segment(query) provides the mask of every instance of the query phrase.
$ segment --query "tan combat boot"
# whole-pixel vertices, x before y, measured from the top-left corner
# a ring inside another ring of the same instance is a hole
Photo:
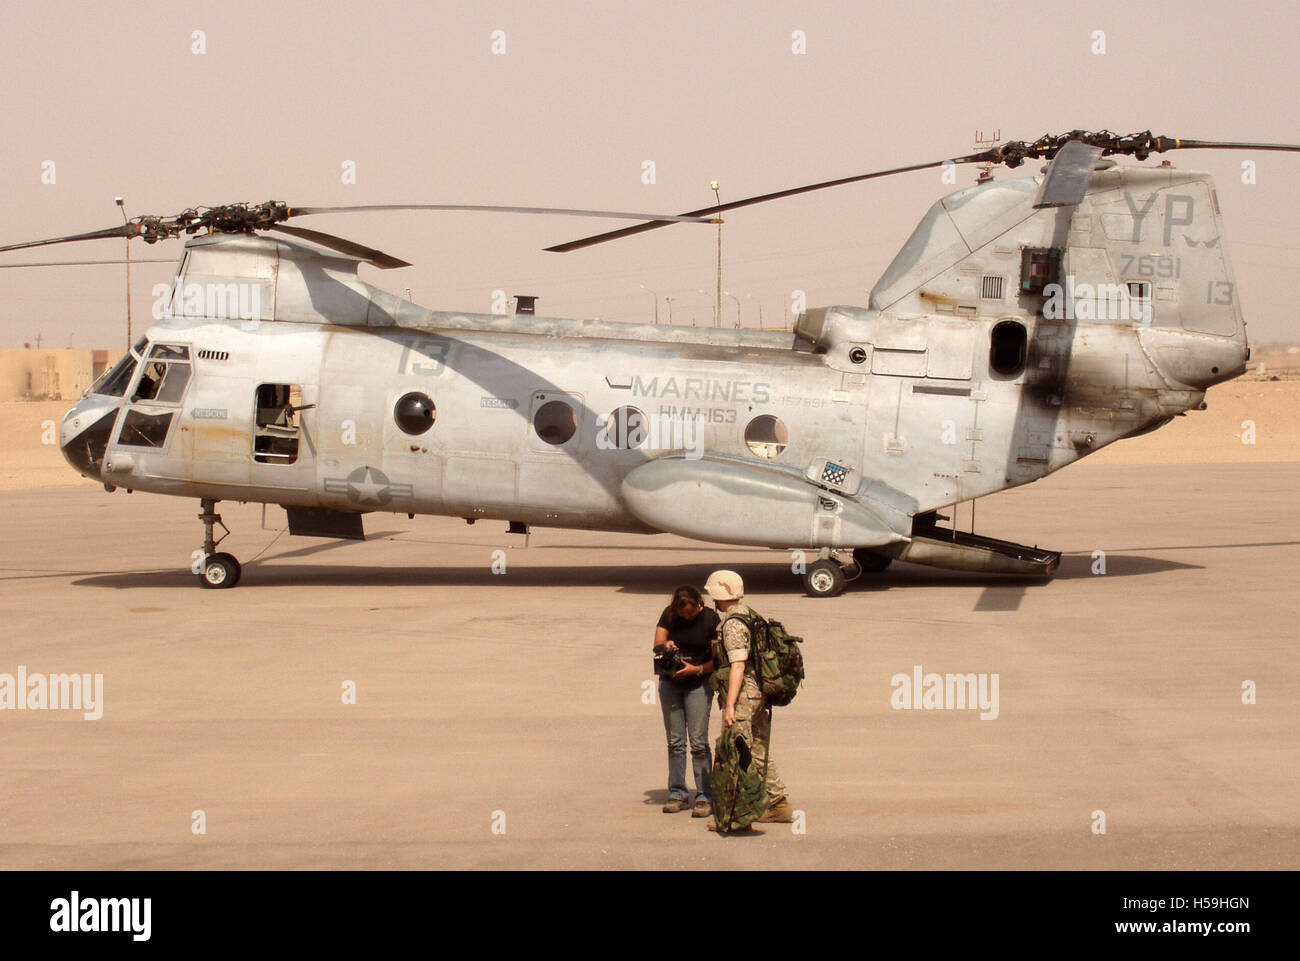
[[[783,799],[770,806],[764,814],[758,818],[758,822],[779,822],[786,823],[794,821],[794,810],[787,799]]]

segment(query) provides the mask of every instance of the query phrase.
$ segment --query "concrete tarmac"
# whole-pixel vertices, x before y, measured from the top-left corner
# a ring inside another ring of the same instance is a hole
[[[232,591],[201,591],[187,569],[201,537],[197,502],[82,487],[0,492],[1,672],[103,674],[103,718],[90,721],[74,710],[0,710],[0,868],[1300,868],[1300,669],[1300,517],[1296,463],[1133,466],[1083,463],[1035,484],[978,502],[979,532],[1067,551],[1056,578],[1044,581],[961,574],[902,564],[861,579],[835,600],[805,598],[785,552],[725,548],[678,539],[539,529],[526,547],[499,522],[371,514],[365,544],[298,538],[262,526],[260,506],[219,505],[233,534],[222,546],[244,562],[243,582]],[[646,699],[652,629],[672,589],[724,566],[741,572],[753,606],[804,637],[809,679],[793,705],[776,711],[772,748],[802,822],[766,825],[752,835],[718,839],[687,814],[664,815],[666,760],[660,707]],[[930,672],[999,675],[996,719],[965,709],[894,709],[892,677]]]

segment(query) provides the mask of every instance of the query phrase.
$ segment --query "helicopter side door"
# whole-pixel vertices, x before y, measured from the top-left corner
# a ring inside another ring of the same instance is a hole
[[[549,389],[533,391],[530,397],[530,414],[525,443],[519,459],[519,504],[524,507],[547,510],[554,516],[580,513],[591,508],[594,496],[591,477],[581,461],[590,448],[590,439],[595,433],[594,416],[587,406],[582,393]]]
[[[245,443],[251,462],[251,481],[254,488],[268,488],[273,492],[309,492],[314,488],[316,467],[316,446],[313,415],[318,393],[316,385],[277,381],[260,381],[254,386],[251,424]]]

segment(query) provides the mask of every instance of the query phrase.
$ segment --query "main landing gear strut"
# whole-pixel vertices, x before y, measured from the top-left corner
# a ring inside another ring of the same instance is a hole
[[[803,575],[803,582],[806,593],[812,597],[834,597],[842,592],[847,583],[856,579],[864,573],[878,573],[884,571],[891,562],[891,558],[866,548],[857,548],[852,551],[851,559],[845,559],[842,552],[836,552],[823,548],[820,558],[807,566]]]
[[[223,523],[220,515],[214,512],[216,501],[209,499],[201,499],[201,514],[197,515],[204,525],[203,559],[197,571],[200,587],[207,589],[221,589],[234,587],[238,582],[243,571],[235,556],[224,552],[218,553],[215,548],[230,532]],[[220,525],[225,533],[218,539],[214,539],[214,525]]]

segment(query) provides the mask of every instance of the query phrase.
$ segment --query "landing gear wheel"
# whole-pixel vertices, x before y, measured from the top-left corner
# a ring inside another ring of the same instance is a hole
[[[867,548],[856,548],[853,552],[854,563],[865,573],[879,573],[888,568],[892,562],[892,558],[877,553]]]
[[[832,560],[818,560],[807,567],[803,577],[806,593],[812,597],[834,597],[841,593],[846,583],[846,577],[840,565]]]
[[[200,586],[206,589],[220,589],[231,588],[237,584],[243,570],[235,557],[223,552],[208,556],[205,560],[202,571],[199,575]]]
[[[235,586],[238,582],[243,571],[236,558],[232,554],[216,551],[216,546],[230,534],[229,529],[222,523],[221,516],[215,512],[216,500],[204,498],[200,501],[202,513],[197,516],[204,524],[204,542],[202,550],[204,562],[198,576],[200,587],[207,589],[223,589]],[[221,538],[214,538],[214,529],[219,524],[225,532]]]

